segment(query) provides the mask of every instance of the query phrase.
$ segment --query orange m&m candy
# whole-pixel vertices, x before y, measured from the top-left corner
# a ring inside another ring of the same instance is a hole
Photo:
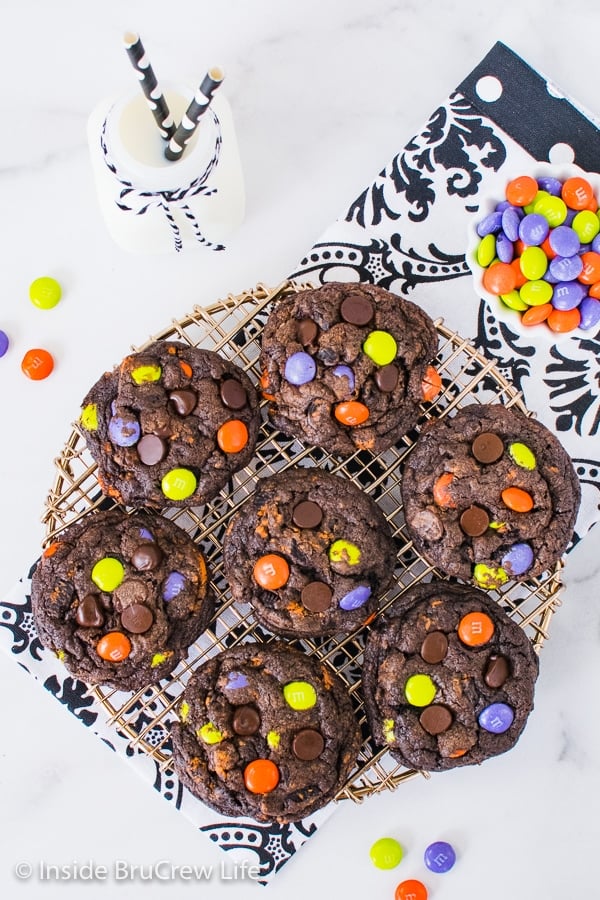
[[[526,491],[520,488],[514,487],[510,487],[502,491],[502,500],[508,508],[516,512],[528,512],[534,507],[534,501],[530,494]]]
[[[53,370],[54,366],[54,361],[52,356],[47,350],[39,348],[27,350],[22,360],[21,365],[23,373],[32,380],[41,380],[49,376]]]
[[[506,188],[506,198],[512,205],[519,206],[524,206],[532,203],[538,191],[538,185],[536,180],[532,176],[522,175],[510,181]]]
[[[265,399],[270,401],[275,399],[273,395],[269,393],[267,393],[269,389],[269,384],[267,371],[265,370],[261,375],[260,380],[260,384],[262,395]]]
[[[590,205],[594,200],[594,195],[592,187],[586,179],[579,177],[573,177],[565,180],[562,187],[561,196],[566,204],[573,209],[578,210],[583,210],[590,207]]]
[[[520,264],[520,258],[515,258],[509,265],[514,271],[516,280],[515,285],[516,290],[520,289],[528,280],[526,276],[523,273]]]
[[[335,408],[334,413],[337,420],[342,424],[350,426],[355,426],[365,423],[369,417],[369,409],[363,404],[357,401],[346,401],[338,404]]]
[[[428,366],[424,377],[422,381],[422,397],[425,402],[432,402],[438,395],[442,387],[442,381],[439,372],[432,366]]]
[[[508,294],[515,289],[516,281],[516,275],[514,270],[509,263],[498,262],[490,265],[483,273],[482,282],[485,289],[490,293],[497,295]]]
[[[416,879],[408,879],[398,884],[395,891],[395,900],[427,900],[428,896],[428,892],[424,884],[420,881]]]
[[[433,486],[433,498],[435,503],[441,507],[456,508],[456,504],[449,491],[449,487],[454,478],[453,473],[444,473],[436,480]]]
[[[279,770],[275,763],[270,760],[260,758],[254,760],[247,765],[244,771],[244,782],[248,791],[255,794],[259,794],[268,793],[275,789],[279,781],[280,775]]]
[[[596,299],[600,299],[600,282],[596,282],[590,286],[588,292],[589,296]]]
[[[192,367],[186,362],[180,359],[180,367],[182,371],[186,377],[191,378],[193,374]]]
[[[112,662],[119,662],[127,658],[131,652],[131,643],[125,634],[115,631],[104,635],[98,642],[96,646],[96,651],[102,659]]]
[[[583,263],[583,268],[577,280],[585,284],[594,284],[600,280],[600,254],[593,251],[588,251],[581,254],[581,259]]]
[[[578,307],[570,310],[565,310],[553,309],[546,320],[549,328],[556,333],[563,333],[571,331],[578,327],[581,319],[581,315]]]
[[[249,436],[247,426],[241,420],[235,419],[231,419],[223,424],[218,430],[217,435],[217,442],[221,450],[226,453],[235,453],[239,452],[245,447],[248,442]]]
[[[60,544],[58,541],[55,541],[46,548],[45,549],[42,554],[43,557],[46,558],[53,556],[59,548]]]
[[[267,590],[275,590],[282,587],[287,583],[290,573],[289,563],[282,557],[276,554],[268,554],[259,558],[254,566],[253,573],[254,580],[262,587]]]
[[[533,306],[524,311],[521,317],[522,324],[528,326],[532,326],[546,321],[553,310],[553,306],[549,303],[538,306]]]
[[[479,646],[488,642],[492,637],[494,633],[494,625],[492,620],[486,613],[475,611],[465,615],[460,621],[457,629],[460,640],[467,646]]]

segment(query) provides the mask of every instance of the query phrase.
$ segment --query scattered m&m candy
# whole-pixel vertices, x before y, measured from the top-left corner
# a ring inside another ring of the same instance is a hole
[[[370,857],[373,863],[377,868],[384,869],[391,869],[396,867],[401,861],[403,857],[403,849],[399,842],[393,838],[387,837],[383,837],[374,842],[370,849]]]
[[[51,354],[46,350],[42,348],[35,348],[27,351],[24,356],[21,363],[21,368],[24,374],[32,380],[42,380],[49,376],[53,370],[54,366],[54,360]]]
[[[395,895],[395,900],[427,900],[428,894],[426,887],[422,882],[416,879],[407,879],[396,886]]]
[[[481,238],[475,254],[477,264],[483,269],[482,284],[486,291],[499,297],[505,306],[519,312],[522,324],[528,326],[543,324],[555,333],[569,332],[577,328],[588,331],[600,326],[600,221],[597,199],[591,184],[585,177],[572,177],[562,181],[552,178],[535,179],[525,174],[509,181],[504,197],[495,208],[477,224],[477,234]]]
[[[29,296],[32,303],[37,307],[41,309],[50,309],[56,306],[60,300],[62,295],[60,284],[52,277],[45,276],[35,279],[31,284],[29,290]]]
[[[9,339],[7,335],[4,331],[0,330],[0,357],[4,356],[8,349],[9,343]]]
[[[456,854],[452,845],[444,841],[435,841],[426,848],[424,855],[424,860],[425,864],[430,871],[440,874],[448,872],[454,865],[456,861]]]

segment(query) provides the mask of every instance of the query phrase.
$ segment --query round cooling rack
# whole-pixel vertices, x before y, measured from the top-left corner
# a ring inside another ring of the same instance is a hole
[[[230,518],[252,493],[257,480],[297,464],[320,467],[347,477],[377,501],[389,521],[399,549],[394,586],[382,597],[382,609],[415,583],[444,577],[416,552],[406,532],[399,488],[403,463],[426,421],[442,417],[467,404],[496,402],[515,407],[530,416],[520,396],[490,361],[476,351],[467,341],[438,322],[439,350],[436,363],[442,379],[442,390],[434,404],[424,404],[416,428],[391,449],[377,456],[361,450],[342,460],[315,448],[307,447],[273,429],[265,417],[252,463],[234,476],[230,485],[204,507],[165,509],[162,513],[187,531],[204,551],[218,608],[210,627],[192,646],[170,678],[132,694],[97,686],[92,691],[108,713],[110,723],[128,738],[132,751],[140,750],[152,756],[164,770],[172,771],[170,725],[175,719],[178,700],[192,671],[215,653],[244,641],[270,642],[274,637],[255,623],[250,607],[233,603],[223,573],[221,541]],[[135,350],[140,350],[155,340],[177,340],[216,351],[242,367],[257,384],[261,334],[271,307],[281,298],[306,286],[287,281],[273,290],[262,285],[193,312],[174,322]],[[356,767],[338,797],[359,801],[373,793],[394,788],[418,772],[401,767],[387,751],[374,745],[368,729],[361,693],[361,669],[365,628],[339,638],[305,639],[290,643],[330,664],[348,687],[365,737]],[[101,493],[96,476],[96,466],[87,449],[83,433],[76,423],[56,463],[56,475],[45,509],[46,542],[93,509],[115,505]],[[510,583],[488,594],[522,627],[538,652],[541,648],[562,587],[560,563],[551,572],[525,583]]]

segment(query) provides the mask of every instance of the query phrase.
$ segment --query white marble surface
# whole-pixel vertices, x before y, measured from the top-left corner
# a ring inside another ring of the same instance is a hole
[[[501,4],[309,0],[293,5],[267,0],[205,4],[184,0],[167,5],[151,0],[83,4],[62,0],[5,0],[0,9],[0,82],[2,89],[0,168],[2,243],[0,326],[11,336],[11,349],[0,362],[1,391],[0,492],[4,517],[0,545],[0,590],[9,589],[36,555],[42,534],[39,516],[52,475],[52,460],[65,438],[86,387],[129,349],[192,307],[256,284],[279,282],[324,229],[496,41],[501,38],[588,108],[600,113],[596,72],[600,10],[585,0],[506,0]],[[443,837],[456,845],[460,860],[451,874],[425,877],[433,899],[478,898],[598,896],[597,870],[600,721],[595,687],[600,677],[597,534],[592,533],[568,560],[564,604],[552,622],[552,637],[543,651],[535,712],[516,750],[483,766],[411,782],[358,808],[346,802],[268,888],[215,878],[200,889],[213,896],[300,898],[324,884],[346,896],[369,894],[391,898],[400,879],[425,876],[421,853],[429,842]],[[129,89],[133,76],[120,42],[127,28],[139,30],[159,72],[194,77],[215,61],[225,67],[246,178],[248,201],[247,218],[223,254],[198,253],[150,258],[129,256],[111,243],[96,208],[85,140],[86,117],[101,96]],[[146,866],[162,858],[177,864],[220,864],[223,855],[83,728],[10,659],[0,655],[2,728],[0,779],[0,892],[7,897],[49,898],[63,895],[64,884],[16,881],[13,868],[18,861],[114,864],[116,858]],[[138,882],[80,883],[77,896],[190,896],[199,888],[183,882]],[[367,855],[371,841],[388,833],[406,845],[405,861],[392,873],[374,870]],[[54,353],[58,366],[49,380],[32,384],[19,371],[21,357],[29,346],[45,346]],[[28,301],[28,284],[42,273],[58,277],[65,297],[55,311],[38,311]]]

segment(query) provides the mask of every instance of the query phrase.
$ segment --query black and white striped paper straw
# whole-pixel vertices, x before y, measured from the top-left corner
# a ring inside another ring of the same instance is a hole
[[[174,134],[170,139],[165,149],[165,157],[172,162],[181,158],[187,144],[193,135],[202,117],[210,105],[214,93],[223,81],[224,73],[219,67],[213,67],[209,69]]]
[[[175,123],[145,51],[139,35],[133,32],[126,32],[123,39],[126,51],[140,81],[140,85],[157,124],[162,137],[167,141],[171,139],[176,131]]]

